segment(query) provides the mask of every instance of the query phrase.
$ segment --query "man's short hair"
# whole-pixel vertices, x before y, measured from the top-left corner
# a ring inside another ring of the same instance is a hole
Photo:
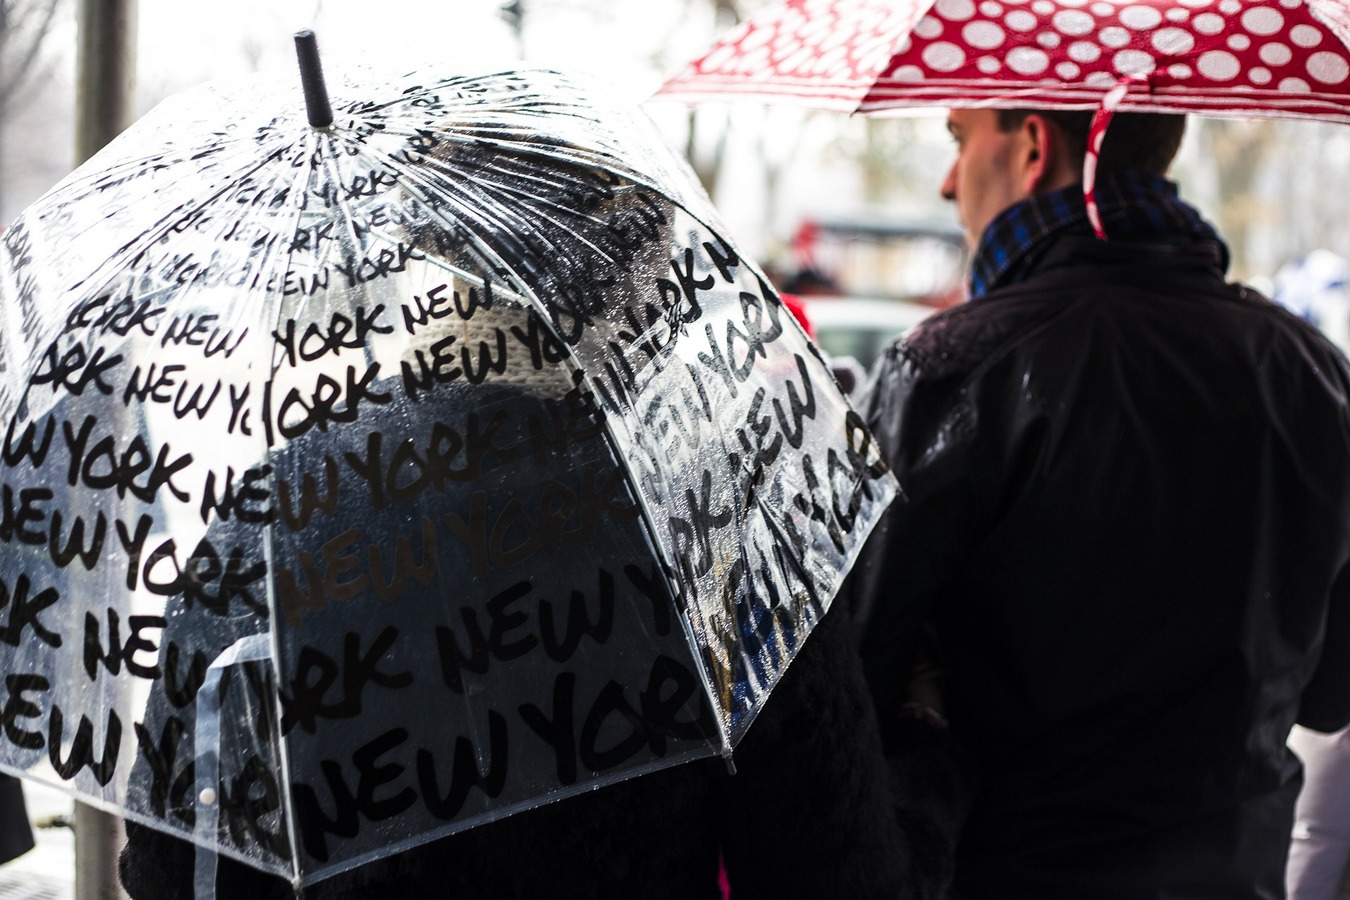
[[[1107,127],[1097,169],[1099,174],[1131,168],[1140,169],[1159,175],[1165,175],[1179,149],[1185,129],[1186,118],[1181,115],[1150,113],[1116,113]],[[1086,151],[1087,139],[1095,110],[1060,110],[998,109],[999,130],[1011,131],[1019,127],[1027,115],[1038,114],[1057,125],[1064,135],[1070,154],[1080,167]]]

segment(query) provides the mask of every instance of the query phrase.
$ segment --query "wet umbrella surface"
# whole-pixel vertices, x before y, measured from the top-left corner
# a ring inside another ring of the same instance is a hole
[[[646,119],[550,72],[447,78],[346,73],[332,85],[332,125],[310,126],[299,91],[258,81],[199,89],[166,102],[28,210],[4,233],[0,291],[0,479],[0,766],[299,882],[577,790],[732,748],[821,614],[894,488],[857,417],[757,269],[729,241],[697,184]]]

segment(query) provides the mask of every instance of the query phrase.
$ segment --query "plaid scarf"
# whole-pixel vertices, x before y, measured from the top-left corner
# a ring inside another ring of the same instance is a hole
[[[1025,279],[1057,238],[1063,235],[1094,235],[1087,217],[1082,184],[1076,185],[1033,197],[1013,205],[995,217],[984,232],[970,268],[970,298],[977,298],[997,287],[1015,284]],[[1157,175],[1136,170],[1124,170],[1098,178],[1097,199],[1105,232],[1109,240],[1166,242],[1178,245],[1210,240],[1219,244],[1224,270],[1228,264],[1228,250],[1213,227],[1195,209],[1178,199],[1176,185]]]

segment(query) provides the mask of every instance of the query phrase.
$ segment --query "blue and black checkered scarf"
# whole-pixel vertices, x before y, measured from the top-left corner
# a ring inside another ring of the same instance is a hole
[[[997,287],[1015,284],[1025,279],[1056,239],[1065,235],[1094,235],[1087,216],[1082,184],[1029,198],[1004,210],[986,227],[970,269],[970,298],[977,298]],[[1178,199],[1177,186],[1160,176],[1134,169],[1107,174],[1097,181],[1097,200],[1108,240],[1163,242],[1174,244],[1213,241],[1220,246],[1223,266],[1226,271],[1229,252],[1214,228],[1192,207]]]

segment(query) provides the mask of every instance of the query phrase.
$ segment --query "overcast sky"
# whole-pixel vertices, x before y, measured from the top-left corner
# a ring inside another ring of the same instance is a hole
[[[282,71],[294,67],[293,33],[302,28],[314,28],[326,70],[351,57],[374,63],[388,59],[401,66],[424,61],[452,70],[516,64],[520,46],[498,11],[501,0],[232,0],[229,4],[199,0],[139,0],[139,78],[142,98],[152,99],[204,80],[248,72],[254,67]],[[645,99],[660,83],[662,63],[652,58],[663,53],[668,68],[695,54],[712,39],[711,21],[700,4],[677,0],[522,0],[526,11],[524,40],[527,62],[587,71],[614,81],[635,100]]]

